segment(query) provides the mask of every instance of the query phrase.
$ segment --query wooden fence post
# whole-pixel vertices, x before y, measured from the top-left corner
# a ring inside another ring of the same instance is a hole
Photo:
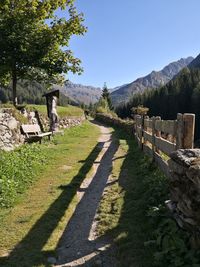
[[[153,162],[155,159],[155,125],[156,117],[152,117],[152,154]]]
[[[155,129],[155,133],[156,137],[161,137],[161,132]],[[156,119],[156,121],[161,120],[161,117],[157,116]],[[156,151],[159,155],[160,152],[156,147]]]
[[[193,148],[194,142],[194,136],[195,120],[195,114],[192,114],[187,113],[183,114],[183,122],[184,126],[183,133],[183,148],[185,149],[189,149]]]
[[[183,119],[183,115],[180,113],[178,113],[177,116],[177,122],[176,137],[176,148],[177,150],[183,148],[183,125],[184,127]]]
[[[134,117],[134,122],[135,120],[134,129],[134,135],[136,135],[137,131],[137,118],[135,114]]]
[[[141,115],[141,150],[143,151],[144,137],[144,115]]]
[[[143,131],[147,131],[147,125],[146,127],[144,122]],[[147,143],[147,142],[144,137],[144,132],[143,135],[144,140],[143,145],[146,145]],[[147,119],[145,120],[149,119],[149,116],[145,116],[144,119],[144,120]]]
[[[156,131],[155,125],[157,120],[161,120],[161,117],[157,116],[158,117],[153,117],[152,120],[152,146],[153,160],[155,159],[155,154],[156,152],[159,153],[159,151],[156,147],[155,142],[155,136],[160,137],[161,137],[161,132],[157,130]]]

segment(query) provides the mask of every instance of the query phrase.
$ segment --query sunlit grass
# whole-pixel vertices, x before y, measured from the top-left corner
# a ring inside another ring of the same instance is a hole
[[[57,244],[65,228],[67,223],[71,216],[77,203],[76,192],[82,181],[91,170],[92,164],[99,152],[96,147],[99,131],[94,125],[87,122],[82,125],[66,130],[64,136],[56,136],[53,142],[42,144],[41,147],[44,151],[46,155],[48,163],[40,172],[38,181],[34,183],[31,187],[20,199],[18,204],[12,209],[7,209],[1,210],[0,225],[0,267],[7,267],[48,266],[46,257],[54,255]],[[8,259],[2,259],[8,255]]]
[[[65,107],[61,106],[59,106],[58,105],[57,110],[59,117],[79,117],[83,116],[83,110],[81,108],[69,105]],[[30,110],[37,110],[42,114],[47,114],[47,109],[46,105],[27,105],[26,107]]]
[[[98,231],[99,235],[110,235],[114,240],[116,247],[116,253],[120,267],[127,267],[144,266],[153,267],[155,266],[153,254],[155,253],[154,248],[144,246],[146,241],[151,240],[153,231],[156,229],[157,220],[153,220],[147,215],[152,206],[157,206],[161,203],[162,205],[167,197],[167,181],[166,179],[152,162],[150,158],[144,156],[138,147],[132,136],[129,136],[117,128],[114,135],[119,139],[119,148],[113,160],[113,167],[111,181],[110,185],[107,188],[98,211]]]

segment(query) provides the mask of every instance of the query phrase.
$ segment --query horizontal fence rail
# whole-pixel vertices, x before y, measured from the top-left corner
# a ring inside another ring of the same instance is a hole
[[[195,116],[194,114],[185,113],[184,115],[179,113],[176,120],[163,120],[159,117],[154,117],[150,118],[146,116],[135,115],[134,118],[135,122],[134,127],[135,136],[138,144],[144,152],[153,158],[153,159],[167,176],[170,176],[167,160],[169,159],[169,155],[174,151],[178,149],[189,149],[193,148],[194,138]]]

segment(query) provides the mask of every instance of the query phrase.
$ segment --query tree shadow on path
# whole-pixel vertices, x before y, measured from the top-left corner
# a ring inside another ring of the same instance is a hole
[[[52,233],[65,213],[68,207],[80,186],[82,182],[93,165],[94,162],[103,148],[105,142],[99,142],[94,148],[86,159],[84,165],[80,169],[78,174],[72,179],[71,183],[67,186],[59,187],[63,191],[60,195],[49,208],[41,217],[30,230],[26,236],[18,243],[9,256],[0,258],[0,267],[22,267],[47,266],[52,266],[47,263],[47,257],[53,253],[51,252],[43,252],[42,250],[45,245],[50,237]]]
[[[94,266],[95,261],[99,259],[98,256],[101,252],[102,249],[107,250],[106,246],[110,247],[110,242],[103,237],[95,239],[95,236],[90,235],[93,225],[96,213],[104,190],[107,185],[109,175],[111,174],[112,168],[112,164],[113,158],[118,148],[119,144],[117,140],[113,140],[107,135],[107,140],[104,144],[104,148],[105,152],[100,160],[98,160],[96,164],[100,162],[98,166],[95,174],[91,182],[88,187],[84,190],[85,192],[82,198],[77,206],[75,211],[64,232],[62,237],[59,242],[57,250],[58,258],[58,264],[69,266]],[[110,266],[115,266],[110,263],[109,267]]]

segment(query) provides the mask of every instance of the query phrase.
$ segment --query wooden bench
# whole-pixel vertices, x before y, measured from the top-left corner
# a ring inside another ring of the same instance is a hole
[[[52,134],[52,132],[42,132],[39,125],[37,124],[25,124],[21,125],[22,134],[25,134],[25,141],[29,142],[35,142],[39,141],[41,143],[42,138],[47,136],[49,139],[49,141]]]

